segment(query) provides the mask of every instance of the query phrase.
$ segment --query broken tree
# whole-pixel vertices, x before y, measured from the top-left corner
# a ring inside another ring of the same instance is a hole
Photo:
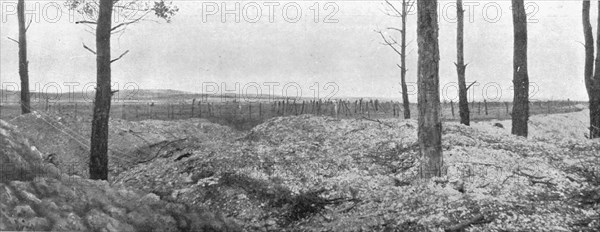
[[[455,64],[457,71],[458,79],[459,101],[459,105],[460,123],[466,125],[470,125],[470,113],[469,111],[467,93],[468,89],[466,85],[466,79],[465,74],[467,65],[464,64],[464,12],[462,4],[462,0],[457,0],[457,61]]]
[[[392,27],[388,27],[387,29],[400,32],[401,36],[400,47],[400,51],[396,47],[398,43],[395,39],[391,38],[388,39],[381,31],[378,31],[382,38],[385,44],[391,48],[400,56],[401,60],[401,64],[397,65],[401,71],[401,86],[403,103],[404,115],[404,119],[410,119],[410,105],[408,95],[408,90],[406,82],[406,75],[407,71],[406,64],[406,49],[407,45],[406,38],[406,26],[408,11],[408,7],[412,4],[411,1],[406,0],[402,0],[402,7],[399,11],[392,3],[387,0],[385,1],[389,9],[392,13],[387,13],[389,16],[401,18],[401,28]]]
[[[18,40],[13,39],[9,37],[9,39],[18,44],[19,49],[18,53],[19,65],[19,74],[21,83],[20,98],[21,113],[26,114],[31,112],[30,96],[29,85],[29,76],[27,54],[27,40],[26,33],[28,29],[31,24],[32,20],[31,19],[27,25],[25,22],[25,4],[24,0],[18,0],[17,5],[18,29],[19,35]]]

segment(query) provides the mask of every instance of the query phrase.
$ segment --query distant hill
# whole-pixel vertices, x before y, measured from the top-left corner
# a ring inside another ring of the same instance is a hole
[[[168,89],[142,89],[138,90],[120,90],[113,95],[113,101],[122,102],[190,102],[194,99],[205,102],[232,101],[245,101],[249,100],[256,101],[281,100],[288,99],[283,96],[279,95],[274,96],[266,94],[257,95],[255,94],[250,94],[246,96],[231,93],[219,94],[204,94]],[[43,94],[38,92],[32,92],[31,99],[33,103],[45,102],[47,97],[50,102],[93,102],[95,91],[90,92],[54,93]],[[2,104],[15,104],[19,102],[20,96],[20,91],[0,90],[0,99]],[[347,100],[352,102],[361,100],[368,101],[377,99],[381,102],[394,101],[401,102],[401,98],[387,98],[365,97],[341,97],[333,97],[331,100],[336,100],[340,99]],[[305,97],[299,99],[306,101],[314,100],[312,97]],[[564,100],[553,100],[556,101],[566,101]]]
[[[230,93],[222,94],[204,94],[168,89],[142,89],[138,90],[121,90],[113,94],[113,101],[134,101],[169,102],[193,101],[193,99],[207,101],[235,101],[233,100],[242,101],[250,99],[265,99],[263,100],[274,99],[280,100],[285,98],[278,96],[271,97],[268,95],[252,95],[244,96]],[[44,93],[34,92],[31,93],[31,102],[45,102],[47,98],[51,102],[92,102],[95,96],[95,91],[91,91],[87,92]],[[15,104],[19,102],[20,96],[20,91],[0,90],[1,92],[0,96],[2,104]]]

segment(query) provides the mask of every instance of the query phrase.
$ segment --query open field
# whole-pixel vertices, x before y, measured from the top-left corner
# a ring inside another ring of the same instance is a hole
[[[299,100],[258,98],[238,101],[228,97],[209,97],[202,95],[163,90],[155,93],[142,94],[131,100],[121,101],[115,101],[111,108],[111,117],[135,121],[150,119],[165,120],[175,120],[193,118],[204,118],[242,130],[247,130],[273,117],[308,114],[350,119],[351,118],[366,118],[375,119],[398,118],[403,117],[403,107],[401,102],[370,99],[348,100],[313,100],[305,99]],[[51,98],[64,100],[58,101],[38,101],[32,103],[32,107],[40,113],[47,112],[70,115],[85,118],[92,118],[92,104],[87,100],[81,94],[71,98],[67,96],[51,96]],[[475,121],[498,120],[510,119],[512,108],[512,102],[469,102],[471,120]],[[586,107],[587,103],[571,101],[536,101],[530,103],[530,115],[565,113],[578,111]],[[443,102],[441,106],[441,118],[445,121],[460,121],[457,103]],[[20,115],[20,107],[14,103],[0,106],[0,119],[8,120]],[[416,118],[418,113],[416,104],[410,104],[411,118]]]

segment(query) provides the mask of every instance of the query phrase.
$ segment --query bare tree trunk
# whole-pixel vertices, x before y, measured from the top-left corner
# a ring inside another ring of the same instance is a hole
[[[512,0],[513,21],[514,31],[514,43],[513,66],[514,103],[513,105],[512,124],[512,134],[520,136],[527,137],[528,133],[529,103],[529,82],[527,66],[527,19],[524,4],[524,0]]]
[[[583,21],[585,41],[585,77],[584,77],[589,99],[590,133],[589,139],[598,138],[600,137],[600,58],[600,51],[597,51],[594,71],[594,42],[592,32],[592,27],[590,23],[589,13],[590,13],[590,0],[583,0]],[[596,46],[600,48],[600,37],[597,37]],[[597,11],[600,12],[600,4]],[[597,20],[600,22],[600,15]],[[600,36],[600,32],[598,32],[597,36]],[[599,24],[597,28],[600,28]]]
[[[464,63],[464,14],[462,0],[457,0],[457,60],[456,66],[458,78],[459,98],[459,106],[460,122],[465,125],[470,126],[470,114],[468,104],[467,94],[466,79],[465,75],[466,71],[466,66]]]
[[[408,90],[406,82],[406,71],[407,73],[406,64],[406,25],[408,10],[408,4],[407,0],[402,0],[402,20],[401,43],[401,83],[402,93],[404,112],[404,119],[410,119],[410,105],[408,95]]]
[[[418,21],[418,81],[418,106],[419,112],[418,139],[422,161],[420,169],[420,177],[427,179],[436,176],[441,176],[441,171],[443,164],[441,141],[442,124],[439,118],[440,103],[439,88],[439,50],[438,39],[437,8],[437,0],[429,1],[417,1]]]
[[[97,83],[92,125],[91,148],[91,153],[89,166],[90,170],[90,178],[95,179],[108,180],[108,128],[111,98],[111,53],[110,49],[111,27],[113,0],[100,0],[98,20],[97,21],[96,35]]]
[[[31,112],[30,98],[29,85],[28,64],[27,55],[27,43],[26,36],[27,26],[25,23],[25,5],[24,0],[19,0],[17,4],[17,9],[19,29],[19,74],[21,82],[20,101],[22,114],[26,114]]]

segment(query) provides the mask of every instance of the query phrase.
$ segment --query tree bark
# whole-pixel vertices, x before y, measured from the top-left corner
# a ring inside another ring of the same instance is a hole
[[[464,14],[462,0],[457,0],[457,61],[456,66],[458,78],[459,98],[459,105],[460,123],[469,126],[470,124],[470,115],[467,96],[466,78],[465,76],[466,70],[466,66],[464,63]]]
[[[527,137],[528,133],[529,103],[529,85],[527,65],[527,29],[526,14],[524,4],[524,0],[512,0],[513,21],[514,33],[513,73],[514,99],[512,121],[512,134],[520,136]]]
[[[95,179],[108,180],[108,126],[110,110],[111,92],[111,53],[110,49],[111,27],[113,0],[100,0],[99,11],[96,32],[96,45],[97,79],[97,83],[93,116],[91,143],[91,153],[89,166],[90,170],[90,178]]]
[[[407,3],[408,4],[407,0],[402,0],[402,21],[401,44],[401,83],[402,93],[404,112],[404,119],[410,119],[410,106],[407,87],[406,80],[406,75],[407,71],[406,66],[406,25],[408,9]]]
[[[437,176],[441,176],[441,171],[443,164],[441,141],[441,137],[442,125],[439,117],[440,109],[439,80],[439,54],[438,35],[437,12],[437,0],[417,1],[418,21],[418,28],[417,32],[418,36],[418,107],[419,111],[418,126],[418,139],[422,161],[420,169],[420,177],[426,179]]]
[[[26,36],[27,26],[25,22],[25,5],[24,0],[19,0],[17,4],[19,32],[19,74],[21,82],[20,101],[22,114],[26,114],[31,112],[29,85],[28,61],[27,58],[27,43]]]
[[[594,41],[592,32],[592,28],[589,15],[590,11],[590,0],[583,0],[583,22],[585,42],[585,65],[584,78],[589,99],[590,134],[589,138],[591,139],[600,137],[600,58],[600,51],[597,51],[595,65],[594,69]],[[600,37],[597,37],[596,46],[600,48]],[[600,12],[600,4],[598,7],[598,12]],[[597,32],[597,36],[600,36],[600,32]],[[598,22],[600,22],[600,15],[598,18]],[[597,26],[600,30],[600,25]]]

